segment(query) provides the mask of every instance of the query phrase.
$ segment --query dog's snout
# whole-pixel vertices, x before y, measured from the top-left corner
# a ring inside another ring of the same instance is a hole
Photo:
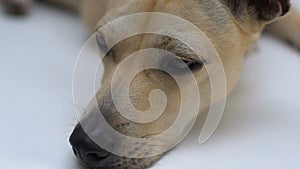
[[[71,145],[72,145],[74,154],[81,160],[85,163],[93,166],[97,165],[102,161],[107,158],[110,154],[109,152],[105,150],[100,147],[86,134],[81,125],[77,125],[74,130],[69,140]]]

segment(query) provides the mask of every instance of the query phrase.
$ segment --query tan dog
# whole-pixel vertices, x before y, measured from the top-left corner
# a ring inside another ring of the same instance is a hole
[[[178,16],[191,22],[203,31],[213,44],[220,56],[224,67],[227,81],[228,93],[234,88],[239,78],[245,56],[259,38],[265,26],[270,23],[266,30],[300,49],[300,17],[294,8],[286,16],[279,20],[278,19],[290,10],[289,0],[83,0],[81,5],[75,5],[73,0],[51,0],[54,2],[58,2],[77,10],[79,6],[83,19],[92,31],[119,17],[142,12],[162,12]],[[93,102],[86,110],[87,117],[83,120],[97,133],[103,129],[94,125],[93,117],[97,113],[93,107],[97,106],[111,126],[122,134],[139,138],[147,138],[162,132],[168,128],[175,119],[180,107],[180,92],[173,78],[162,71],[156,70],[149,70],[141,72],[135,77],[130,86],[130,96],[132,103],[137,109],[145,111],[150,107],[148,99],[152,90],[157,89],[163,90],[168,100],[165,112],[162,117],[152,123],[142,124],[132,122],[121,116],[116,109],[110,92],[112,77],[119,64],[132,52],[151,47],[164,49],[176,54],[178,58],[184,61],[195,75],[202,98],[202,102],[199,112],[201,112],[210,106],[211,92],[208,75],[200,61],[194,57],[194,53],[188,47],[173,39],[164,36],[144,34],[130,38],[113,47],[104,61],[105,65],[105,73],[102,86],[96,95],[98,105]],[[149,167],[160,158],[162,154],[149,158],[131,158],[121,157],[110,153],[95,144],[84,131],[81,125],[77,125],[70,139],[76,156],[88,166],[95,168],[123,169],[127,168],[134,169],[143,169]],[[126,148],[133,154],[144,155],[163,147],[145,144]],[[12,12],[22,9],[20,13],[26,11],[23,5],[14,0],[4,0]],[[111,40],[113,34],[98,35],[100,48],[106,48],[106,42]],[[162,144],[168,145],[171,140],[163,140]],[[184,85],[189,86],[189,81]],[[15,3],[12,8],[11,2]]]

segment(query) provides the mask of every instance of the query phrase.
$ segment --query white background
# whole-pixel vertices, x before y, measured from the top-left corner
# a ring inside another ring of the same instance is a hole
[[[14,17],[6,15],[0,12],[0,134],[0,169],[74,169],[79,168],[68,144],[68,137],[76,122],[76,115],[74,111],[72,100],[72,74],[76,59],[80,49],[88,37],[88,33],[78,16],[50,7],[42,5],[35,5],[30,15],[25,17]],[[206,144],[202,145],[197,143],[199,131],[196,127],[186,140],[156,164],[152,169],[296,169],[300,168],[300,60],[300,52],[270,37],[264,37],[259,43],[256,52],[247,58],[241,80],[235,91],[229,97],[223,119],[216,133]]]

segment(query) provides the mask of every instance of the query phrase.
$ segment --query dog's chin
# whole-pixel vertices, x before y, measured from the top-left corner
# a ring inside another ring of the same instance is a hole
[[[137,158],[137,159],[121,157],[111,154],[105,160],[93,163],[89,163],[81,159],[78,159],[79,163],[85,168],[88,169],[146,169],[150,167],[156,162],[160,159],[160,156],[153,157],[149,158]]]

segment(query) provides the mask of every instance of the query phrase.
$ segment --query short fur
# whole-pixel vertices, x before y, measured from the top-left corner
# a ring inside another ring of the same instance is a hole
[[[235,87],[240,75],[245,56],[252,48],[255,43],[260,37],[262,31],[267,26],[266,31],[288,42],[299,49],[300,47],[300,16],[294,8],[284,17],[280,19],[280,17],[285,15],[290,9],[290,4],[288,0],[82,0],[80,5],[67,0],[55,0],[55,2],[61,3],[79,11],[82,15],[82,17],[92,32],[114,19],[125,15],[142,12],[162,12],[172,14],[181,17],[190,21],[199,28],[204,31],[214,45],[221,58],[221,60],[224,66],[227,80],[228,94]],[[146,110],[149,108],[148,94],[154,89],[162,89],[165,93],[168,99],[168,103],[165,114],[158,121],[144,125],[132,122],[119,115],[116,109],[113,105],[113,101],[110,93],[112,76],[116,68],[128,54],[138,50],[152,46],[168,50],[183,56],[190,55],[190,51],[183,48],[178,47],[178,42],[171,38],[161,36],[145,35],[140,35],[126,40],[114,47],[108,57],[105,58],[105,74],[101,88],[97,93],[96,97],[101,111],[107,120],[115,129],[124,134],[140,138],[149,137],[163,131],[174,121],[180,105],[180,92],[176,83],[170,76],[161,71],[155,70],[144,71],[137,75],[130,85],[130,96],[132,103],[137,109]],[[93,162],[83,159],[84,162],[93,168],[98,168],[123,169],[127,168],[134,169],[141,169],[148,168],[162,156],[152,157],[154,158],[136,159],[131,159],[110,154],[105,160],[105,162]],[[202,104],[199,113],[206,109],[210,103],[210,96],[211,92],[207,72],[201,68],[193,73],[196,75],[202,99]],[[8,7],[10,12],[25,13],[27,5],[18,4],[16,0],[3,0]],[[156,147],[145,144],[134,147],[128,147],[128,151],[145,154],[149,151],[153,151]],[[70,139],[71,143],[79,139],[76,134],[83,129],[78,125],[75,129]],[[91,103],[86,110],[86,114],[94,114],[93,109],[97,104]],[[10,3],[16,3],[21,6],[14,10]],[[112,36],[108,34],[102,36],[107,42]],[[95,131],[102,129],[95,127]],[[168,145],[168,140],[163,143]],[[88,115],[86,120],[90,120]],[[143,152],[139,152],[142,148]]]

